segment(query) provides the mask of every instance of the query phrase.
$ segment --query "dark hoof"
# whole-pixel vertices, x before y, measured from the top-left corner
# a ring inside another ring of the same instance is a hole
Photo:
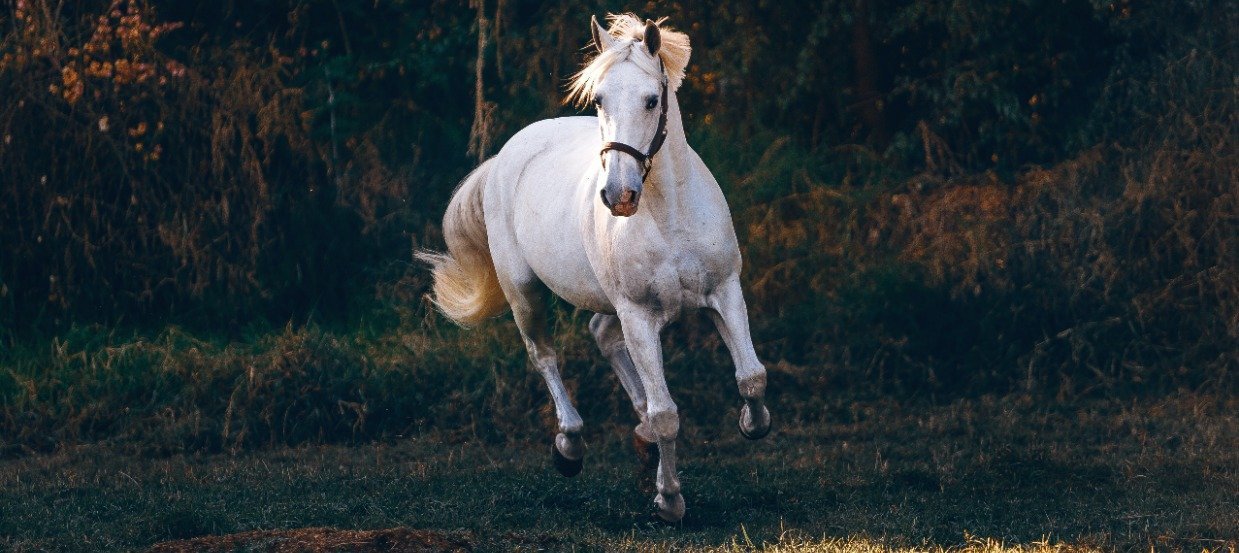
[[[633,433],[633,442],[642,470],[649,471],[656,469],[660,461],[659,451],[657,443],[647,441],[643,439],[638,435]]]
[[[552,445],[552,455],[553,465],[560,474],[566,477],[573,477],[579,474],[583,467],[583,458],[575,460],[570,460],[562,455],[553,442]]]
[[[764,430],[756,431],[751,434],[745,431],[742,424],[739,429],[740,432],[743,437],[749,440],[759,440],[765,437],[769,432],[771,426],[767,426]]]
[[[742,436],[750,440],[758,440],[764,438],[769,432],[772,426],[769,411],[763,406],[762,410],[764,413],[765,424],[758,426],[750,431],[746,431],[746,418],[751,426],[754,422],[751,412],[747,404],[742,407],[741,415],[738,422],[738,427]]]
[[[656,516],[664,522],[673,524],[679,522],[683,519],[685,512],[685,502],[683,496],[677,492],[673,497],[669,498],[660,494],[655,496],[655,502],[657,509]]]

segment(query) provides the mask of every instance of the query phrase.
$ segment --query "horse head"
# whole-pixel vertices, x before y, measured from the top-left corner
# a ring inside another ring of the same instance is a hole
[[[679,85],[688,56],[687,40],[682,33],[661,30],[657,22],[648,20],[641,24],[639,19],[627,15],[613,16],[610,30],[604,29],[595,18],[591,18],[591,29],[598,54],[575,78],[569,98],[581,105],[591,101],[596,109],[601,142],[600,159],[603,178],[598,179],[600,200],[613,215],[627,217],[636,213],[646,179],[666,137],[670,90]],[[664,48],[665,34],[672,44]]]

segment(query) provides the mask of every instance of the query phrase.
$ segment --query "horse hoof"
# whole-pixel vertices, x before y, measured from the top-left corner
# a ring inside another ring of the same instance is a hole
[[[682,494],[677,493],[669,499],[660,493],[655,496],[655,503],[658,508],[657,515],[663,522],[674,523],[679,522],[683,518],[686,509],[684,499]]]
[[[563,476],[568,477],[573,477],[579,474],[583,467],[583,457],[579,459],[573,460],[565,458],[553,442],[552,447],[552,457],[553,465],[558,472]]]
[[[660,461],[659,451],[657,443],[646,441],[634,432],[633,437],[633,443],[642,469],[647,471],[656,469]]]
[[[771,426],[771,419],[768,409],[763,405],[761,409],[761,415],[755,419],[747,403],[742,408],[738,423],[739,431],[746,439],[753,440],[757,440],[764,437],[769,433]]]

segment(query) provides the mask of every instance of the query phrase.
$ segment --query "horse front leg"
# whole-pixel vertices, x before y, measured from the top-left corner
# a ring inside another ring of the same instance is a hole
[[[590,318],[589,328],[601,352],[608,360],[614,372],[631,401],[640,423],[634,428],[633,441],[643,469],[651,471],[657,467],[659,458],[656,438],[648,428],[647,421],[647,401],[643,383],[628,351],[620,321],[617,316],[599,313]]]
[[[738,276],[730,277],[709,299],[710,314],[732,356],[736,372],[735,376],[740,394],[745,403],[741,410],[739,425],[740,432],[745,438],[756,440],[766,436],[771,426],[771,418],[764,401],[767,380],[766,369],[757,357],[750,333],[747,310]]]
[[[626,345],[644,390],[646,402],[645,428],[657,442],[659,457],[656,482],[657,493],[654,498],[659,517],[668,522],[676,522],[682,519],[685,511],[685,505],[675,465],[676,460],[675,451],[679,427],[678,409],[671,397],[666,382],[663,367],[660,335],[661,326],[654,317],[638,309],[627,313],[619,313]]]

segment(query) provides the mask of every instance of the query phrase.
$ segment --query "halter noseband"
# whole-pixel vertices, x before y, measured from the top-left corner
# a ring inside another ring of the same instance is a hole
[[[628,154],[638,161],[643,167],[643,182],[647,178],[652,166],[652,158],[661,148],[667,135],[666,127],[668,110],[668,78],[665,72],[661,58],[659,58],[659,69],[662,76],[661,99],[661,111],[655,134],[649,147],[648,153],[644,153],[629,145],[619,142],[605,142],[599,154],[605,169],[606,163],[605,153],[611,150],[615,150]]]

